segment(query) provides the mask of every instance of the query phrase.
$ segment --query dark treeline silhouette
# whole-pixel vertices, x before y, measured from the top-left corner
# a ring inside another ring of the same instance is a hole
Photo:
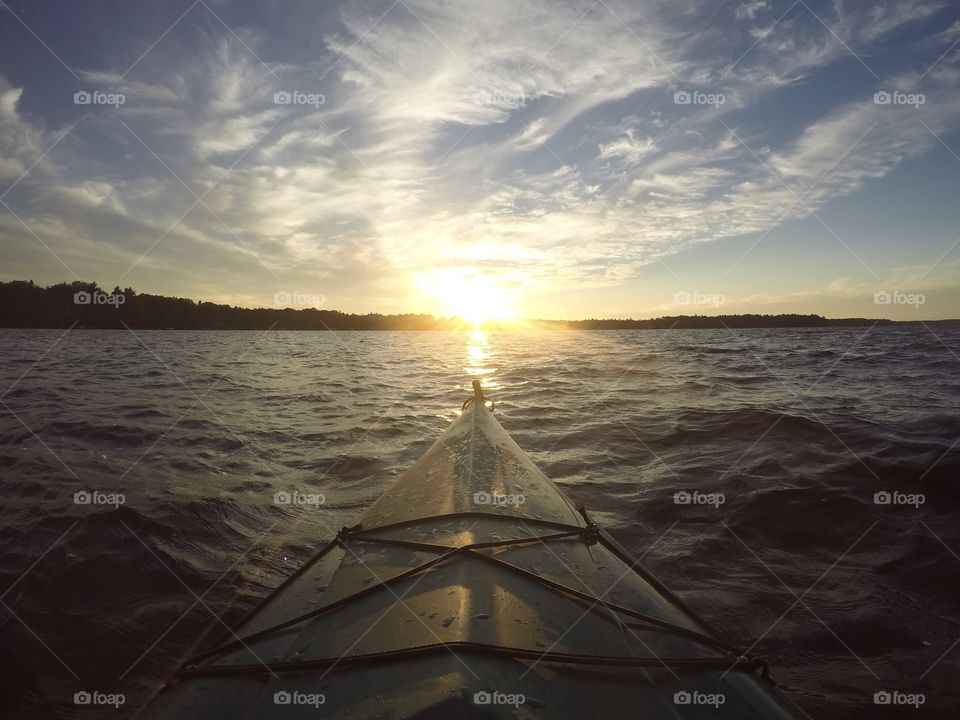
[[[875,323],[892,324],[893,320],[881,320],[862,318],[829,319],[819,315],[784,314],[774,315],[751,314],[709,316],[691,315],[669,316],[643,320],[619,319],[589,319],[562,323],[569,329],[669,329],[775,328],[851,326],[871,325]]]
[[[0,282],[0,327],[121,329],[125,326],[134,329],[257,330],[442,330],[470,328],[471,324],[459,318],[439,318],[424,314],[349,314],[334,310],[245,308],[187,299],[137,293],[130,288],[105,291],[95,283],[78,281],[42,287],[31,281]],[[828,319],[818,315],[747,315],[675,316],[643,320],[621,319],[592,319],[576,321],[535,320],[526,324],[537,328],[578,330],[601,329],[736,328],[766,327],[772,328],[846,326],[893,322],[861,318]],[[515,326],[489,323],[490,328]]]
[[[136,329],[268,330],[425,330],[467,327],[465,322],[457,320],[439,320],[430,315],[420,314],[383,315],[379,314],[355,315],[332,310],[306,309],[250,309],[180,298],[138,293],[129,288],[105,291],[94,283],[78,281],[42,287],[30,281],[0,282],[0,327],[65,328],[75,325],[80,328],[119,329],[125,326]]]

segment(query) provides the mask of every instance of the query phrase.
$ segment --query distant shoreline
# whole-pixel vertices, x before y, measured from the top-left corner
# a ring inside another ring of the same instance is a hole
[[[0,327],[12,329],[64,329],[215,330],[392,331],[472,330],[475,325],[460,318],[446,318],[423,314],[350,314],[334,310],[262,308],[251,309],[187,299],[137,293],[130,288],[105,291],[93,283],[77,282],[41,287],[30,281],[0,282]],[[644,319],[524,320],[518,323],[488,322],[482,328],[489,330],[616,330],[859,327],[927,322],[953,322],[949,320],[908,321],[862,318],[828,318],[813,314],[740,314],[736,315],[683,315]]]
[[[960,323],[960,320],[899,321],[868,319],[864,323],[855,318],[842,318],[833,323],[829,318],[827,324],[776,324],[776,316],[770,316],[771,324],[739,324],[725,321],[740,316],[677,316],[673,318],[657,318],[657,320],[678,319],[694,321],[698,319],[706,321],[723,320],[726,324],[695,323],[663,327],[603,326],[583,326],[571,327],[568,322],[556,321],[525,320],[520,324],[502,325],[482,324],[478,327],[472,324],[454,327],[449,323],[439,323],[437,327],[425,328],[393,327],[346,327],[294,328],[281,326],[253,327],[155,327],[124,325],[109,325],[98,326],[75,324],[32,326],[0,324],[0,330],[28,330],[125,331],[132,330],[156,332],[307,332],[392,332],[415,333],[448,332],[572,332],[653,331],[694,330],[807,329],[832,329],[870,327],[875,324],[882,327],[903,326],[925,323],[929,324]]]

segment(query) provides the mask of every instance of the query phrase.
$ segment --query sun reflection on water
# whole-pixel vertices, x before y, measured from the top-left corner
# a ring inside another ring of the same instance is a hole
[[[467,336],[465,372],[474,379],[480,379],[485,390],[492,390],[498,388],[499,384],[495,382],[494,377],[497,369],[493,364],[493,350],[488,334],[479,329],[475,329]]]

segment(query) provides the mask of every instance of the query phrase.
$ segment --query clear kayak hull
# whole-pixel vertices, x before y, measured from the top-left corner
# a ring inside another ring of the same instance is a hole
[[[357,525],[342,532],[217,645],[189,661],[145,713],[148,718],[495,718],[792,718],[800,715],[767,678],[765,665],[727,645],[555,486],[517,446],[483,402],[479,393],[434,445],[361,516]]]

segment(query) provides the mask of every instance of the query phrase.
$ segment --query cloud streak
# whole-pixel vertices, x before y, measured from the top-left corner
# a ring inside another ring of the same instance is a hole
[[[236,28],[241,40],[196,9],[170,35],[185,34],[193,43],[162,41],[125,77],[123,64],[82,70],[87,86],[123,93],[127,101],[116,108],[76,108],[82,122],[8,196],[12,206],[65,263],[108,284],[117,276],[150,287],[164,273],[163,289],[251,303],[264,302],[277,286],[315,289],[346,308],[403,310],[420,274],[432,267],[484,272],[532,292],[622,284],[645,266],[705,242],[759,233],[802,218],[890,173],[905,161],[927,155],[960,119],[956,57],[948,53],[926,77],[923,68],[905,67],[878,80],[863,71],[849,93],[831,89],[832,102],[781,123],[791,91],[817,77],[942,12],[942,3],[914,1],[850,8],[793,9],[778,20],[772,3],[750,2],[718,12],[713,23],[692,22],[693,13],[667,3],[507,2],[452,4],[431,0],[406,0],[392,4],[347,3],[314,13],[316,52],[285,53],[270,28]],[[9,186],[58,138],[58,128],[23,111],[25,88],[0,80],[0,180]],[[40,260],[35,241],[10,215],[3,215],[0,232],[23,253],[18,273]],[[923,107],[877,105],[872,93],[887,88],[926,94]],[[722,105],[675,104],[680,91],[723,94]],[[277,104],[280,91],[323,97],[312,104]],[[943,47],[928,47],[931,65]]]

